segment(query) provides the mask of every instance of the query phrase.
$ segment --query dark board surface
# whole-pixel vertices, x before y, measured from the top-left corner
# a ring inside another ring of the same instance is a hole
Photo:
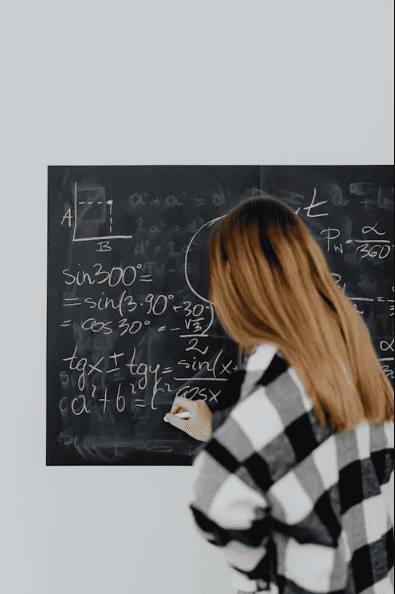
[[[352,167],[226,166],[55,166],[48,168],[48,298],[47,347],[47,465],[189,465],[199,443],[162,420],[177,394],[206,401],[213,411],[227,407],[226,382],[237,363],[237,347],[223,331],[208,300],[204,263],[204,251],[211,223],[242,201],[266,191],[286,203],[301,217],[324,252],[333,276],[365,320],[383,368],[393,385],[394,318],[393,299],[394,228],[393,166]]]

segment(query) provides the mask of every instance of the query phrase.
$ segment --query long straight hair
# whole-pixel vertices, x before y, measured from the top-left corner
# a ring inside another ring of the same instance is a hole
[[[374,349],[368,328],[359,314],[332,277],[324,255],[301,219],[290,208],[270,196],[246,201],[232,210],[215,227],[209,240],[207,265],[210,299],[225,331],[239,346],[239,353],[247,357],[252,349],[262,343],[271,343],[280,351],[299,376],[312,403],[315,415],[321,426],[329,424],[332,430],[351,431],[362,419],[372,423],[391,421],[394,417],[394,400],[392,387],[384,372]]]

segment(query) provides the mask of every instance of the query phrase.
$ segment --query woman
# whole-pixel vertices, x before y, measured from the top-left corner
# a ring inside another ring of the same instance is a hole
[[[166,420],[202,442],[194,461],[198,473],[191,508],[197,524],[209,542],[222,547],[235,577],[234,584],[240,593],[270,590],[284,594],[339,593],[390,594],[394,589],[393,546],[393,429],[394,402],[392,388],[381,367],[365,323],[333,279],[325,259],[303,222],[287,207],[270,197],[243,202],[218,223],[210,239],[208,267],[210,298],[226,332],[238,344],[244,360],[229,381],[222,398],[232,397],[237,389],[236,403],[217,417],[203,402],[176,398]],[[174,415],[189,410],[191,417],[188,421]]]

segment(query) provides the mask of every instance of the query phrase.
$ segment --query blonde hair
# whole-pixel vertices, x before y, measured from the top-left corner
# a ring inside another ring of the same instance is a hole
[[[301,219],[282,203],[270,196],[249,200],[235,207],[216,225],[209,241],[207,266],[210,298],[226,332],[239,346],[239,353],[246,357],[255,346],[264,343],[273,343],[298,374],[312,403],[316,417],[321,426],[329,424],[333,430],[350,431],[363,419],[371,423],[380,423],[394,419],[394,403],[392,387],[383,370],[373,347],[369,331],[360,315],[332,277],[324,255]]]

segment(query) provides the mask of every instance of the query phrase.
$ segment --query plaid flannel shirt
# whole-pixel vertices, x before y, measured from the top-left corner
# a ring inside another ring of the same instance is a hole
[[[259,592],[267,590],[284,594],[391,594],[394,590],[393,545],[393,470],[394,426],[392,422],[373,426],[363,421],[351,432],[343,436],[319,425],[299,377],[273,345],[266,344],[255,350],[246,362],[235,371],[229,380],[224,394],[232,403],[228,409],[214,414],[212,436],[195,453],[194,464],[196,475],[193,498],[190,507],[198,528],[209,542],[222,548],[233,573],[233,584],[239,592]]]

